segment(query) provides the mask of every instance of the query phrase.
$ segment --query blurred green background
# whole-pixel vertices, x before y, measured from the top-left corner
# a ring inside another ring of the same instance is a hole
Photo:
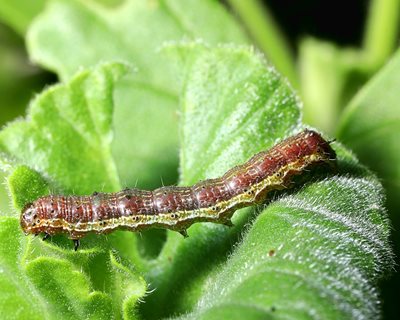
[[[342,112],[361,87],[378,72],[396,50],[399,42],[399,30],[400,0],[375,0],[333,1],[303,0],[299,1],[279,0],[260,1],[252,0],[226,0],[222,2],[242,25],[254,43],[289,80],[304,101],[304,121],[309,124],[333,136],[339,136],[338,126]],[[30,63],[25,47],[24,38],[32,19],[43,10],[46,1],[3,1],[0,5],[0,126],[24,114],[31,98],[51,84],[57,82],[57,76]],[[397,273],[383,284],[384,318],[400,319],[400,309],[397,302],[400,285],[400,277]],[[384,185],[389,189],[388,207],[394,228],[393,240],[397,257],[399,253],[400,241],[397,230],[400,228],[399,205],[396,191],[400,182],[396,180],[393,189],[382,175]],[[3,182],[0,187],[0,212],[10,210],[6,191]],[[368,157],[359,152],[361,160],[379,173],[381,169],[375,162],[369,161]],[[101,0],[106,5],[115,5],[120,0]],[[398,118],[398,109],[392,118]],[[1,181],[5,179],[0,172]]]

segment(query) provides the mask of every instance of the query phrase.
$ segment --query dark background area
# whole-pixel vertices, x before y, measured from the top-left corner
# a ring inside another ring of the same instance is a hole
[[[304,35],[310,35],[323,40],[329,40],[340,45],[357,46],[361,45],[366,16],[368,11],[369,1],[363,0],[341,1],[301,0],[302,1],[282,0],[264,0],[263,2],[270,10],[273,17],[289,41],[294,50],[296,50],[298,40]]]

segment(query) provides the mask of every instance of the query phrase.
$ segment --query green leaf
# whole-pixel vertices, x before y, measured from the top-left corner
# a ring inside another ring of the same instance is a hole
[[[393,264],[392,253],[388,240],[390,230],[383,204],[383,190],[378,180],[338,143],[333,145],[338,152],[339,168],[337,174],[317,175],[301,189],[284,192],[256,218],[251,227],[244,227],[253,216],[250,209],[240,210],[233,216],[234,228],[210,224],[196,224],[189,229],[189,238],[184,241],[176,234],[171,233],[158,259],[149,263],[147,279],[155,290],[140,307],[143,314],[150,319],[186,313],[186,319],[212,319],[229,318],[264,319],[269,317],[292,318],[355,318],[379,315],[379,300],[376,283]],[[266,149],[282,138],[301,130],[299,104],[291,89],[260,56],[245,48],[221,47],[213,49],[199,44],[181,45],[170,49],[182,58],[185,71],[182,96],[183,120],[182,128],[181,175],[182,184],[187,185],[201,179],[219,176],[233,165],[243,162],[256,152]]]
[[[67,319],[87,318],[90,319],[108,319],[112,316],[111,299],[105,293],[97,292],[91,292],[87,276],[80,271],[75,269],[73,265],[69,262],[53,258],[43,257],[39,257],[27,264],[26,269],[27,274],[45,301],[51,305],[50,314],[59,315]]]
[[[49,179],[52,186],[65,192],[86,193],[93,192],[93,188],[100,190],[116,190],[120,188],[119,181],[111,153],[110,146],[112,135],[111,128],[113,107],[112,94],[114,81],[121,77],[127,70],[126,65],[113,63],[100,66],[92,72],[84,71],[78,74],[66,85],[53,86],[34,100],[29,109],[30,121],[18,120],[10,124],[0,132],[0,151],[19,162],[33,168]]]
[[[3,183],[1,183],[0,186],[0,216],[3,215],[8,215],[9,211],[11,211],[9,204],[9,196],[7,192],[6,185]],[[0,181],[5,181],[6,177],[6,175],[0,169]]]
[[[110,150],[113,103],[112,95],[114,83],[129,70],[126,64],[118,63],[108,63],[100,65],[92,70],[83,70],[65,84],[53,86],[37,97],[32,103],[26,120],[19,120],[10,124],[0,132],[0,148],[3,158],[2,168],[17,166],[8,179],[8,185],[17,209],[40,196],[49,192],[48,188],[69,193],[88,193],[94,190],[118,190],[120,186]],[[92,236],[88,238],[79,253],[74,253],[71,244],[63,236],[55,237],[50,241],[44,242],[32,237],[23,238],[16,218],[2,219],[0,231],[5,246],[0,255],[0,267],[8,272],[0,273],[0,281],[13,294],[0,296],[1,313],[7,317],[13,316],[12,308],[19,308],[18,301],[25,298],[25,293],[19,288],[32,287],[33,298],[20,304],[22,317],[32,309],[43,308],[38,314],[53,318],[82,318],[105,319],[121,316],[128,310],[131,316],[135,315],[134,307],[139,298],[146,294],[147,285],[144,280],[133,271],[134,260],[138,260],[131,250],[136,241],[133,234],[114,233],[109,238]],[[116,265],[116,259],[110,256],[111,247],[117,257],[124,260]],[[124,288],[115,285],[119,283],[124,282]],[[10,298],[15,300],[15,304],[9,303]],[[13,270],[13,277],[9,276]],[[39,306],[34,308],[30,304]]]
[[[365,86],[349,104],[346,108],[341,120],[337,135],[347,145],[355,151],[362,161],[379,174],[388,193],[388,203],[396,221],[400,221],[400,219],[397,211],[400,206],[400,201],[399,197],[400,189],[400,154],[399,133],[400,119],[399,96],[398,89],[400,86],[400,50],[398,50],[391,61]]]
[[[42,315],[45,310],[45,305],[35,291],[30,285],[28,280],[21,270],[20,258],[22,251],[26,248],[23,239],[23,234],[21,233],[17,219],[10,217],[0,217],[0,240],[2,244],[0,247],[0,284],[1,288],[0,301],[0,308],[3,319],[43,319]]]
[[[120,262],[118,257],[114,253],[110,252],[110,258],[112,270],[114,271],[113,288],[113,300],[116,309],[119,308],[119,304],[123,305],[122,306],[122,312],[121,316],[125,319],[136,319],[137,302],[140,302],[143,295],[143,288],[146,288],[146,284],[143,278],[137,274],[133,272],[134,268],[133,265],[129,268]],[[134,278],[137,281],[133,281]]]
[[[102,61],[123,59],[132,63],[139,70],[134,77],[128,77],[116,87],[116,108],[114,113],[115,135],[112,145],[112,150],[121,181],[127,186],[155,187],[160,185],[160,176],[165,184],[175,183],[177,178],[178,154],[177,110],[179,88],[177,78],[180,66],[172,67],[170,62],[157,51],[165,41],[202,38],[211,43],[227,42],[232,43],[243,43],[248,42],[240,28],[217,1],[177,0],[149,1],[126,1],[110,10],[104,10],[103,6],[90,2],[63,0],[51,1],[45,12],[33,23],[28,35],[27,44],[32,59],[41,65],[56,72],[63,79],[68,79],[81,66],[92,66]],[[148,128],[158,128],[157,132]]]

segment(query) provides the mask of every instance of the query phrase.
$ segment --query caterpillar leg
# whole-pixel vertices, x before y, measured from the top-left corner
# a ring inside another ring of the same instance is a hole
[[[74,247],[74,251],[77,251],[78,247],[79,249],[80,244],[80,240],[78,239],[73,239]]]
[[[187,233],[187,230],[185,229],[178,231],[184,238],[188,238],[189,237]]]
[[[46,233],[45,232],[44,238],[43,236],[42,241],[44,241],[50,237],[50,234]]]

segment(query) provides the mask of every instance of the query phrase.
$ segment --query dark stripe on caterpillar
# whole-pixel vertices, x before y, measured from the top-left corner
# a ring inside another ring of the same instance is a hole
[[[317,132],[308,129],[279,143],[269,150],[258,153],[245,163],[232,168],[219,178],[201,181],[192,186],[185,187],[169,186],[159,188],[153,191],[129,189],[114,193],[94,193],[90,196],[71,196],[53,195],[42,197],[27,205],[22,211],[20,221],[23,231],[27,234],[46,233],[45,237],[59,233],[67,233],[74,241],[76,250],[79,245],[79,240],[90,232],[107,233],[117,229],[126,229],[132,231],[139,231],[149,228],[165,228],[177,231],[186,236],[186,229],[196,222],[211,222],[232,225],[230,218],[237,209],[263,202],[270,191],[291,187],[293,183],[293,177],[316,165],[327,164],[334,166],[336,162],[336,155],[329,142],[323,139]]]

